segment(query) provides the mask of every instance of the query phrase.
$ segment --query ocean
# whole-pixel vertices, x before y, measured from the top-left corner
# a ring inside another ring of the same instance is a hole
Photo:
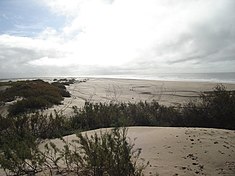
[[[91,76],[93,77],[112,78],[117,78],[134,79],[138,79],[155,80],[174,81],[184,81],[191,82],[189,81],[196,82],[204,82],[223,83],[231,83],[235,84],[235,72],[217,72],[215,73],[159,73],[152,75],[103,75]]]
[[[235,72],[218,72],[214,73],[159,73],[152,75],[84,75],[72,76],[44,77],[34,77],[16,78],[0,79],[0,81],[18,80],[33,79],[37,79],[52,80],[55,78],[59,79],[60,78],[70,77],[77,78],[114,78],[133,79],[138,79],[155,80],[172,81],[201,82],[205,82],[224,83],[230,83],[235,84]]]
[[[178,81],[186,81],[203,82],[207,82],[226,83],[234,83],[235,85],[235,72],[224,72],[218,73],[219,72],[215,73],[161,73],[151,77],[150,76],[150,80],[151,78],[155,80],[161,80]]]

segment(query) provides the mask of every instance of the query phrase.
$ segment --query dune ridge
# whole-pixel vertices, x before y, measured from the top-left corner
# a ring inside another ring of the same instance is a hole
[[[209,128],[187,128],[165,127],[128,127],[128,136],[131,142],[134,142],[136,148],[141,148],[142,150],[140,158],[146,162],[150,162],[149,166],[145,169],[144,174],[151,176],[161,175],[166,176],[170,176],[185,175],[183,176],[195,175],[220,176],[235,175],[235,131]],[[87,133],[89,137],[96,132],[111,130],[108,128],[86,131],[81,134]],[[52,140],[58,147],[63,147],[63,143],[58,139]],[[76,138],[76,134],[72,135],[66,136],[63,138],[70,141]]]

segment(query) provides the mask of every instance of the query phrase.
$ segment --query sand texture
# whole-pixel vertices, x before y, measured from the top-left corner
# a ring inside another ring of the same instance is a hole
[[[190,176],[196,175],[219,176],[231,176],[235,175],[235,131],[206,128],[183,128],[161,127],[130,127],[128,130],[128,136],[131,141],[135,143],[135,148],[141,148],[142,150],[140,157],[151,164],[145,169],[144,173],[145,175],[154,176],[158,175],[163,176]],[[76,138],[76,135],[71,135],[63,138],[68,142]],[[62,148],[63,144],[59,139],[54,139],[53,142]],[[88,136],[101,130],[91,130],[93,131],[83,132],[88,134]],[[108,129],[100,129],[104,131]]]

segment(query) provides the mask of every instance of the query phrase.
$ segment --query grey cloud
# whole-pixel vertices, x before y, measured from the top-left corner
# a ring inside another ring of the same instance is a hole
[[[125,65],[117,66],[76,65],[64,67],[46,66],[35,66],[28,64],[31,61],[44,57],[55,58],[61,54],[55,50],[37,50],[28,48],[15,47],[11,47],[0,43],[0,77],[22,77],[30,75],[31,76],[52,76],[57,75],[66,76],[71,75],[75,76],[90,75],[105,75],[152,74],[159,72],[175,72],[182,71],[193,71],[197,72],[204,71],[235,71],[234,67],[235,63],[235,27],[234,23],[235,19],[235,1],[231,0],[225,0],[224,6],[212,14],[208,10],[208,16],[205,16],[205,19],[200,19],[194,23],[190,24],[188,31],[182,31],[173,41],[165,41],[158,45],[158,41],[145,51],[143,52],[132,61]],[[185,49],[188,43],[192,44],[189,50]],[[175,54],[175,57],[167,57],[167,55],[172,53]],[[106,0],[107,3],[112,3],[115,1],[110,0]]]
[[[188,61],[194,61],[197,63],[216,62],[220,62],[222,60],[235,61],[234,53],[235,49],[235,24],[234,26],[235,16],[234,12],[235,10],[235,1],[225,1],[229,2],[215,14],[209,17],[191,25],[189,32],[180,34],[177,39],[177,40],[166,43],[161,46],[157,46],[152,49],[153,54],[152,58],[157,57],[164,57],[164,54],[169,53],[180,53],[177,57],[164,60],[168,64],[184,63]],[[188,52],[184,52],[184,45],[188,42],[192,42],[192,51]]]
[[[33,66],[27,63],[30,61],[35,60],[46,56],[51,57],[55,57],[57,53],[55,53],[57,52],[52,50],[48,51],[35,50],[31,49],[16,47],[11,47],[6,45],[0,44],[0,77],[4,78],[5,77],[25,77],[29,75],[34,76],[44,75],[45,77],[48,73],[52,74],[53,72],[58,73],[59,73],[59,68],[53,68],[34,66]]]

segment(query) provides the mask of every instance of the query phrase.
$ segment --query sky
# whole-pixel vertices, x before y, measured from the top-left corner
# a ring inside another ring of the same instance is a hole
[[[191,73],[214,72],[235,72],[235,0],[229,0],[108,0],[0,0],[0,78],[11,78],[24,77],[47,76],[122,75],[155,75],[159,73]]]

